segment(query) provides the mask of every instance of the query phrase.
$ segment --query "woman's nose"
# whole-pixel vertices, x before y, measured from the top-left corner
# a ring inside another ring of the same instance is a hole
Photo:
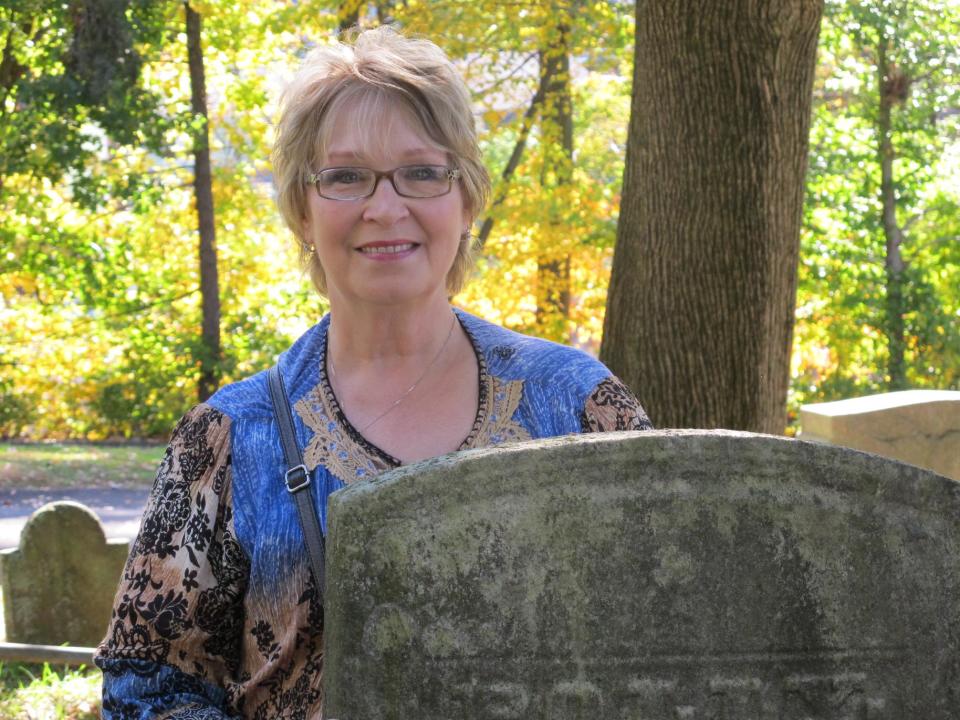
[[[363,215],[364,219],[384,224],[392,224],[407,216],[409,212],[404,198],[397,193],[389,177],[380,177],[377,182],[373,194],[366,199]]]

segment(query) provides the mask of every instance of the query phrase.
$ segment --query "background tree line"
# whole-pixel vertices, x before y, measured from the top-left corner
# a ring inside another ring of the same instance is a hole
[[[493,204],[475,228],[483,248],[476,280],[455,300],[469,310],[511,327],[599,352],[615,244],[621,271],[601,355],[632,384],[659,424],[783,430],[785,393],[791,418],[800,403],[908,387],[960,388],[960,101],[959,12],[954,4],[927,0],[791,1],[783,17],[770,17],[765,3],[743,2],[758,23],[734,28],[729,10],[684,17],[681,3],[563,0],[394,2],[135,0],[0,0],[0,430],[7,435],[62,437],[163,436],[186,408],[217,385],[262,369],[325,309],[296,269],[293,248],[273,206],[268,158],[276,101],[285,78],[309,49],[347,26],[391,22],[438,40],[462,68],[474,95],[486,158],[495,182]],[[714,111],[666,125],[656,172],[674,150],[679,167],[697,160],[696,127],[705,122],[734,155],[701,168],[699,191],[680,180],[659,189],[653,171],[636,176],[620,211],[628,126],[669,105],[670,78],[682,77],[690,104]],[[756,118],[745,99],[775,106],[803,93],[812,85],[809,144],[796,136],[772,155],[750,141],[769,129],[736,125]],[[763,155],[772,171],[807,161],[806,181],[781,221],[764,215],[764,193],[782,191],[776,173],[753,185],[735,172],[735,161]],[[690,212],[691,203],[719,188],[730,188],[712,216]],[[769,64],[773,100],[764,100],[763,84],[739,72]],[[767,317],[735,308],[742,298],[783,308]],[[737,222],[759,217],[766,223],[753,247]],[[755,349],[722,340],[739,327],[761,339]],[[647,318],[643,338],[626,325],[611,332],[613,318]],[[682,308],[697,305],[707,328],[679,320]],[[799,256],[786,233],[790,212],[801,226]],[[728,45],[738,50],[725,73],[711,78]],[[665,258],[676,252],[672,276],[650,258]],[[800,70],[819,36],[807,81]],[[630,247],[639,248],[639,261],[619,258]],[[798,39],[792,56],[779,36]],[[783,365],[783,379],[763,380]],[[660,196],[675,204],[657,209]]]

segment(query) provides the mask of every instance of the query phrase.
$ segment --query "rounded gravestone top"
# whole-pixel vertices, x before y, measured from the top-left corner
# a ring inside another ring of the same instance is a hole
[[[55,501],[42,506],[32,513],[21,532],[20,549],[35,545],[49,545],[54,538],[61,536],[73,537],[84,543],[92,543],[106,544],[106,538],[103,527],[99,519],[91,509],[80,503],[72,501]]]
[[[575,718],[774,717],[791,720],[814,717],[951,719],[950,698],[960,697],[960,498],[957,483],[928,471],[860,452],[772,436],[726,431],[675,430],[566,437],[457,453],[396,470],[337,492],[330,499],[326,609],[327,628],[325,678],[330,718]]]

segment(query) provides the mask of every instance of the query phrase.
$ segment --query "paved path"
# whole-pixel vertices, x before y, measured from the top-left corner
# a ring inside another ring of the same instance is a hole
[[[30,514],[45,503],[60,500],[71,500],[82,503],[92,509],[104,525],[107,538],[125,538],[132,540],[138,531],[140,518],[150,492],[149,488],[133,489],[93,488],[65,490],[11,490],[0,488],[0,549],[18,546],[21,530]]]

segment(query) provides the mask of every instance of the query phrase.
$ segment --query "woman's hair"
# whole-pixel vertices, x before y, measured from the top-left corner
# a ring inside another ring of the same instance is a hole
[[[467,212],[472,221],[481,212],[490,194],[490,179],[481,159],[469,94],[461,77],[444,52],[430,41],[405,37],[387,25],[354,33],[353,41],[336,43],[317,49],[308,56],[282,96],[280,118],[272,155],[279,210],[298,241],[301,262],[309,271],[314,285],[322,295],[327,291],[326,275],[305,234],[303,222],[307,209],[307,192],[313,192],[306,178],[318,169],[316,165],[324,156],[337,115],[347,109],[363,111],[363,117],[384,117],[377,110],[387,104],[402,108],[430,140],[449,153],[460,174],[461,190]],[[449,294],[460,291],[473,264],[472,239],[468,231],[461,239],[455,260],[446,280]],[[389,142],[384,133],[375,133],[372,141]]]

